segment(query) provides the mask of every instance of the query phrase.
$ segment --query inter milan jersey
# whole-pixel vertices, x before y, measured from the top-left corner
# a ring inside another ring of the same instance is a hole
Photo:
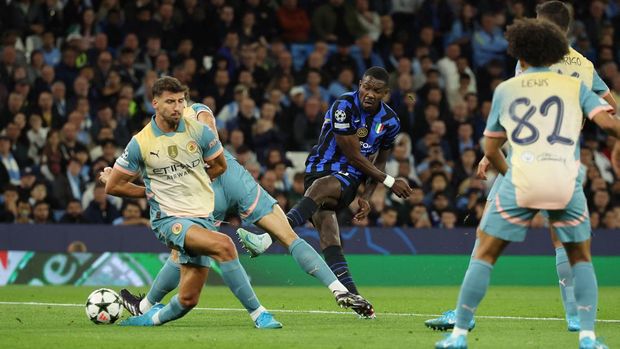
[[[341,95],[332,105],[326,114],[319,139],[318,144],[313,147],[306,161],[306,173],[335,172],[348,173],[357,177],[363,177],[363,173],[358,169],[352,166],[349,161],[336,143],[335,135],[355,135],[359,138],[361,154],[367,158],[376,153],[381,149],[388,149],[392,147],[396,136],[400,129],[400,122],[394,111],[384,103],[380,103],[379,111],[373,115],[363,110],[359,98],[359,92],[355,91]]]

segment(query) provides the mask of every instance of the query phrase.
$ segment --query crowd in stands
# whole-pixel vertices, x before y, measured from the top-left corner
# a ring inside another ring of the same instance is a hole
[[[0,0],[0,184],[2,188],[0,221],[20,223],[84,223],[148,225],[148,208],[145,200],[130,201],[108,196],[96,175],[107,166],[111,166],[132,136],[148,122],[153,115],[151,85],[158,77],[172,75],[188,86],[192,101],[207,104],[216,114],[221,141],[287,211],[303,194],[303,168],[288,155],[302,156],[316,143],[327,107],[342,93],[355,90],[362,73],[371,66],[384,66],[390,73],[391,96],[386,101],[400,117],[401,131],[385,170],[391,175],[407,178],[416,191],[408,200],[401,200],[379,185],[371,200],[372,212],[365,222],[351,222],[358,200],[340,214],[340,224],[450,228],[478,225],[494,173],[485,182],[474,177],[476,166],[482,155],[482,135],[495,86],[514,74],[515,60],[506,54],[505,27],[519,18],[535,16],[536,0],[475,1],[455,0],[91,0]],[[575,20],[569,33],[570,44],[593,62],[614,96],[620,102],[620,0],[574,1],[573,5]],[[587,170],[586,190],[593,228],[620,228],[620,182],[610,163],[610,150],[614,141],[588,122],[583,131],[581,159]],[[532,225],[546,225],[539,216]],[[231,224],[238,224],[238,218],[230,217]]]

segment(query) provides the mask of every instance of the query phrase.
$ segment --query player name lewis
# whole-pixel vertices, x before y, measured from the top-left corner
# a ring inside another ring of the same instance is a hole
[[[549,86],[548,79],[546,78],[532,78],[530,79],[525,79],[521,81],[522,88],[523,87],[545,87]]]

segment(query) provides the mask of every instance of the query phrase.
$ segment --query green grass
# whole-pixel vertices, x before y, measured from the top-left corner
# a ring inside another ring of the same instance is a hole
[[[454,306],[458,287],[363,287],[364,295],[374,303],[379,317],[373,321],[359,319],[347,311],[340,314],[324,314],[304,312],[309,310],[340,311],[327,290],[317,287],[256,287],[257,294],[265,306],[272,310],[285,327],[281,330],[255,330],[246,312],[229,310],[195,310],[180,320],[155,328],[128,328],[112,325],[94,325],[87,319],[82,306],[6,304],[1,302],[33,302],[71,304],[82,304],[94,287],[43,287],[10,286],[0,288],[0,348],[167,348],[228,348],[243,349],[266,348],[430,348],[442,335],[425,328],[423,322],[428,316],[412,315],[399,316],[394,314],[435,314]],[[476,329],[468,336],[471,348],[577,348],[577,334],[566,332],[564,321],[521,320],[478,318]],[[522,287],[492,286],[479,309],[479,315],[554,318],[563,316],[557,287]],[[204,289],[199,308],[240,308],[237,301],[225,287],[209,286]],[[620,319],[620,287],[601,287],[599,294],[599,319]],[[620,323],[599,323],[596,334],[605,338],[609,347],[620,347]],[[277,312],[286,309],[299,312]]]

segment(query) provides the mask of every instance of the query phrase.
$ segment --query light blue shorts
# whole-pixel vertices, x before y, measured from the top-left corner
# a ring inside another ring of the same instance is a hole
[[[190,255],[184,248],[184,243],[187,230],[194,225],[214,231],[216,230],[214,218],[191,218],[167,216],[151,222],[152,229],[159,240],[170,248],[178,251],[178,260],[179,264],[190,264],[208,267],[211,265],[211,258],[207,256],[198,255],[200,256]]]
[[[230,211],[237,213],[246,224],[253,224],[273,211],[273,206],[278,202],[270,195],[257,183],[249,172],[235,160],[228,160],[228,169],[219,177],[212,184],[215,194],[215,202],[214,217],[216,221],[222,221],[226,218],[226,213]]]
[[[520,242],[524,240],[529,226],[534,215],[541,210],[519,207],[516,202],[515,188],[510,177],[510,171],[494,191],[495,196],[490,198],[489,207],[482,219],[480,226],[481,230],[490,235],[508,241]],[[554,227],[561,242],[581,242],[590,238],[591,230],[586,198],[581,183],[583,179],[581,174],[576,182],[573,195],[565,209],[559,210],[545,210],[550,225]]]

